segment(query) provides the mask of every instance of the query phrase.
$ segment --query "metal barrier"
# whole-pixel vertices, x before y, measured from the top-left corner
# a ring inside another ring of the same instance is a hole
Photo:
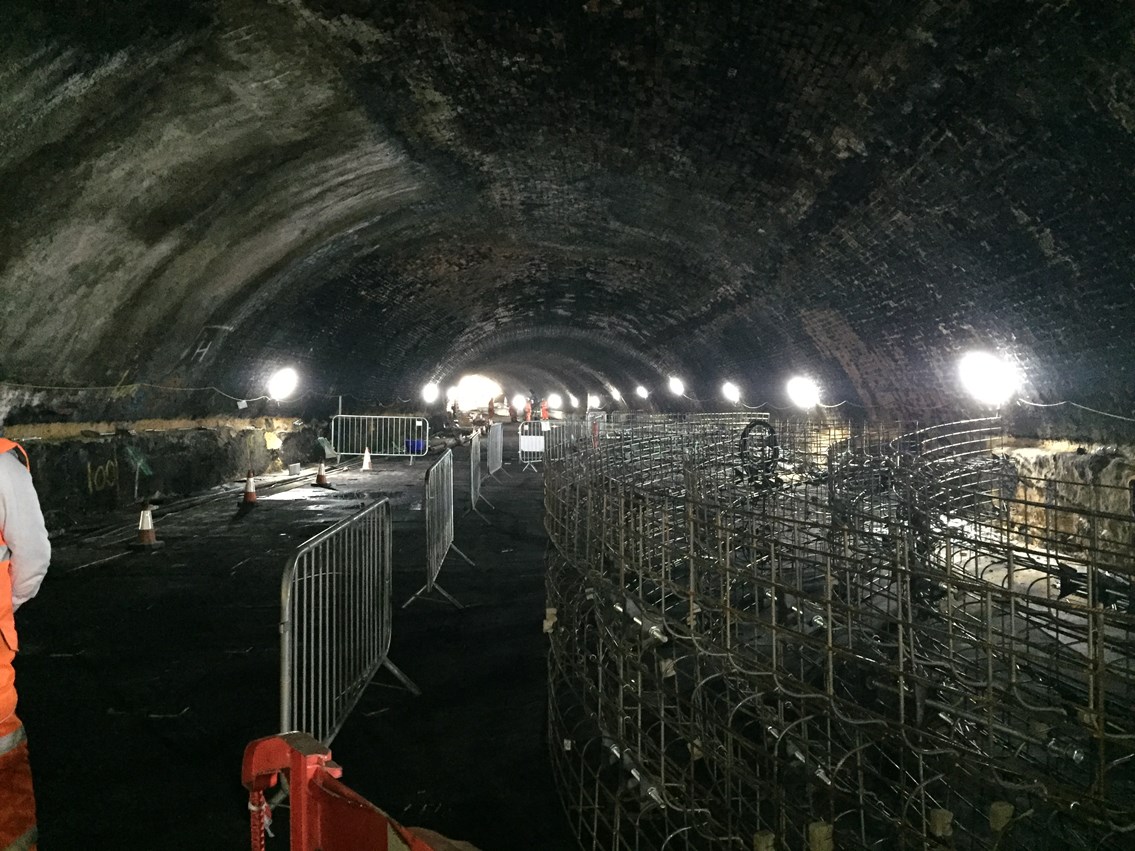
[[[340,455],[350,456],[361,455],[368,449],[373,456],[409,457],[412,463],[414,457],[426,456],[429,446],[429,425],[426,416],[382,416],[338,415],[332,418],[331,427],[332,443],[336,452]]]
[[[290,789],[292,802],[289,808],[289,846],[292,851],[314,851],[338,849],[370,849],[378,851],[432,851],[439,846],[418,836],[415,831],[406,828],[340,781],[343,769],[331,760],[331,751],[305,733],[289,733],[252,741],[246,748],[242,765],[242,782],[249,791],[248,809],[251,821],[251,849],[261,851],[266,847],[265,832],[270,836],[271,812],[265,793],[274,787],[285,786]]]
[[[530,469],[536,471],[535,464],[542,462],[545,445],[545,430],[539,421],[522,422],[518,427],[519,443],[519,460],[522,464],[522,471]]]
[[[582,421],[567,421],[554,424],[551,430],[545,433],[545,456],[548,460],[561,458],[574,451],[584,441],[589,439],[591,425]]]
[[[391,508],[384,498],[306,541],[289,558],[281,581],[281,640],[280,707],[281,731],[304,730],[329,745],[369,683],[381,667],[388,669],[411,693],[421,694],[416,685],[388,659],[392,629]]]
[[[479,502],[483,501],[491,508],[496,508],[482,493],[481,439],[480,433],[474,433],[470,445],[470,507],[466,513],[471,512],[478,514],[486,524],[491,525],[487,519],[480,512],[477,507]]]
[[[489,430],[489,436],[487,456],[487,474],[495,480],[497,471],[509,475],[503,468],[503,423],[494,423]]]
[[[911,431],[828,422],[702,419],[613,430],[573,454],[548,458],[544,482],[549,537],[550,727],[553,766],[581,842],[588,849],[666,848],[670,851],[764,848],[1050,849],[1130,847],[1135,830],[1135,535],[1127,461],[1105,451],[1081,454],[1007,443],[995,418]]]
[[[417,598],[435,591],[458,608],[463,608],[462,604],[440,586],[437,580],[444,561],[451,549],[469,564],[475,566],[474,562],[453,544],[454,533],[453,459],[452,450],[448,450],[426,471],[424,504],[427,546],[427,582],[402,605],[404,609]]]

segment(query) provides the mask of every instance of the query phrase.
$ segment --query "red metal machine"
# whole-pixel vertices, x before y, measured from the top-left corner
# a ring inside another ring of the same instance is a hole
[[[332,760],[330,750],[307,733],[289,733],[253,741],[246,747],[242,769],[242,782],[249,791],[252,850],[265,850],[265,831],[271,820],[265,792],[277,784],[281,773],[286,774],[290,789],[290,851],[357,851],[364,848],[370,851],[436,851],[435,846],[416,836],[341,782],[342,768]]]

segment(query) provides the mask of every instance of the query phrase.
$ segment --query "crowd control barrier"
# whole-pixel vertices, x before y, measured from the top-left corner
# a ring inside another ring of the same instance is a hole
[[[590,424],[580,421],[566,421],[554,425],[545,435],[545,457],[550,460],[561,458],[569,454],[583,442],[590,433]]]
[[[429,421],[423,416],[382,416],[338,415],[332,418],[331,426],[332,444],[336,452],[342,456],[361,456],[368,448],[372,455],[398,457],[409,457],[412,464],[413,458],[427,455],[429,443]]]
[[[503,424],[495,423],[489,428],[487,459],[487,474],[496,480],[496,472],[503,472],[508,475],[507,471],[503,471]]]
[[[478,503],[482,501],[491,508],[496,508],[482,493],[481,434],[474,434],[470,446],[470,506],[468,511],[476,513],[489,525],[489,521],[481,514],[477,507]]]
[[[535,464],[542,462],[545,448],[545,433],[542,423],[537,421],[520,423],[518,431],[519,435],[519,460],[522,465],[522,472],[529,469],[536,471]]]
[[[411,693],[420,694],[418,687],[387,658],[391,641],[392,610],[391,509],[385,498],[308,540],[291,555],[283,574],[281,590],[281,651],[280,704],[282,732],[302,729],[329,745],[378,669],[387,668]]]
[[[452,450],[447,450],[427,471],[425,477],[425,511],[427,547],[427,582],[403,604],[403,609],[420,597],[435,591],[458,608],[463,608],[462,604],[440,586],[437,581],[443,562],[451,549],[472,566],[474,562],[453,545],[454,530],[453,463]]]
[[[352,851],[363,848],[375,851],[434,851],[436,846],[420,838],[341,782],[342,768],[332,761],[329,749],[306,733],[290,733],[252,741],[246,748],[242,768],[242,783],[249,791],[252,851],[265,851],[265,834],[271,823],[271,813],[264,794],[283,780],[290,788],[289,836],[291,851]]]

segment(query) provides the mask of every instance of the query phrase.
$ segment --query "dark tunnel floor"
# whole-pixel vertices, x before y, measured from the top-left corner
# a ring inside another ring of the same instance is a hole
[[[471,568],[452,553],[441,572],[442,585],[468,607],[462,611],[429,600],[398,608],[424,581],[424,525],[420,509],[422,478],[429,460],[379,463],[376,472],[332,475],[338,493],[305,487],[266,496],[249,516],[232,523],[239,494],[156,519],[162,551],[124,554],[122,545],[59,539],[41,595],[18,614],[22,645],[17,662],[20,713],[28,730],[36,783],[42,849],[248,849],[248,816],[239,774],[243,748],[250,739],[274,733],[278,725],[278,631],[280,575],[291,548],[358,508],[365,493],[391,496],[394,507],[395,616],[391,660],[422,688],[422,698],[396,688],[381,671],[331,747],[348,784],[407,825],[430,827],[488,850],[575,848],[551,780],[545,741],[545,641],[541,631],[544,603],[541,477],[508,462],[500,485],[486,478],[485,493],[497,510],[481,509],[493,525],[462,513],[468,504],[468,449],[455,449],[456,544],[478,564]],[[510,434],[505,458],[515,458],[515,434]],[[282,836],[267,847],[287,848]]]

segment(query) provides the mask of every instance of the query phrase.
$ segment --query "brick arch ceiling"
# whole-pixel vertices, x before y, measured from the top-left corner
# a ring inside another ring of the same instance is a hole
[[[671,373],[683,375],[696,398],[709,399],[726,377],[740,382],[748,400],[780,400],[783,380],[797,370],[819,377],[830,401],[847,398],[878,414],[922,415],[960,400],[952,368],[958,353],[975,346],[997,349],[1020,364],[1034,399],[1069,398],[1129,413],[1135,401],[1135,297],[1135,12],[1127,3],[729,2],[446,0],[410,5],[389,0],[201,0],[195,3],[16,0],[0,42],[6,60],[0,106],[0,280],[7,380],[75,384],[128,380],[222,385],[242,395],[278,363],[298,364],[310,384],[373,399],[411,397],[424,381],[478,368],[523,385],[529,372],[547,382],[657,386]]]

